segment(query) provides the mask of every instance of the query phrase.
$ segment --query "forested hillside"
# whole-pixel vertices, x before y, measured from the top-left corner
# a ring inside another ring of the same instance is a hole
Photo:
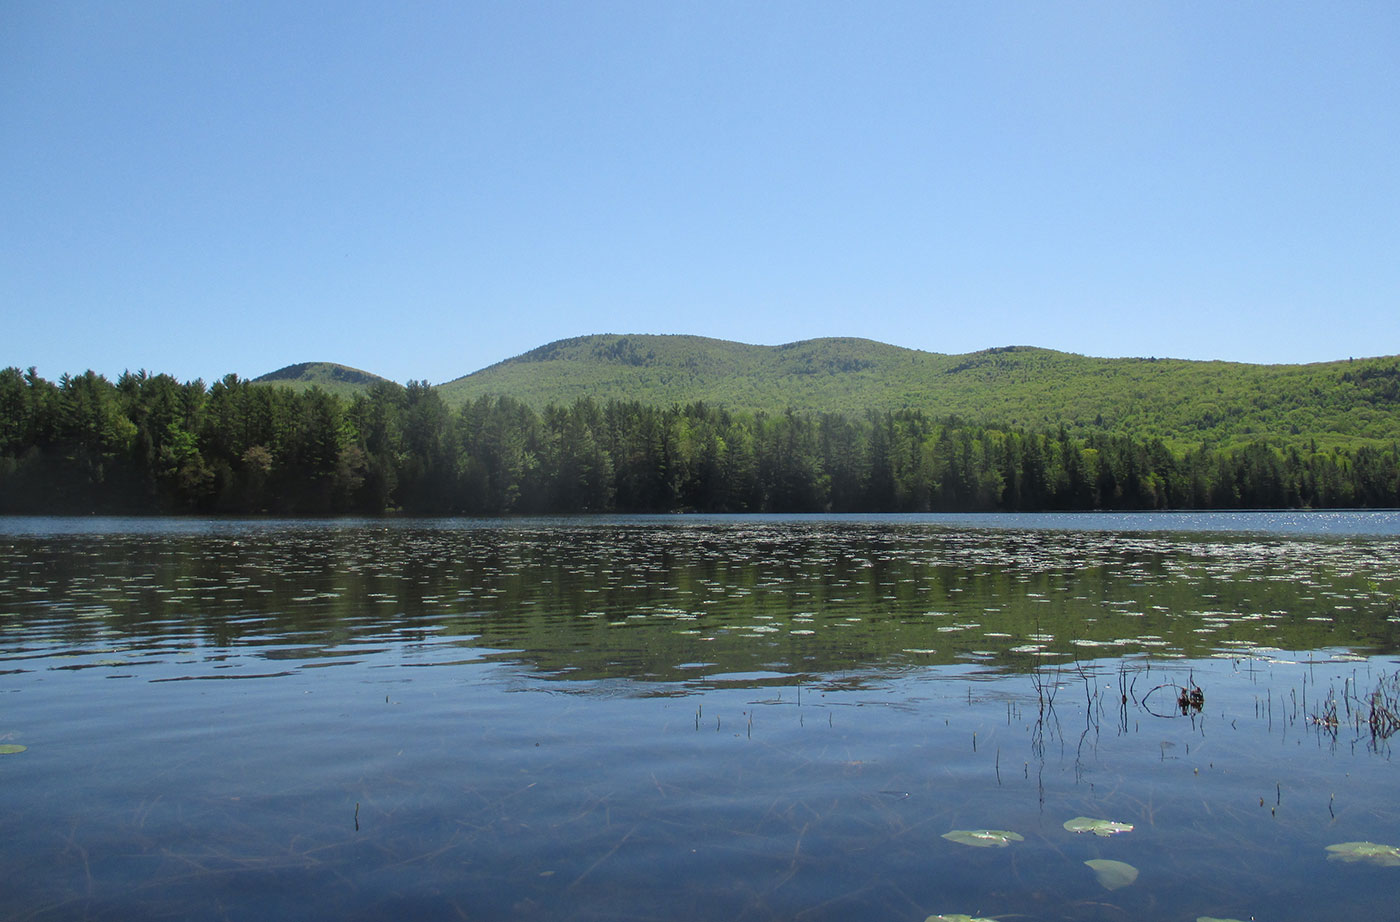
[[[346,397],[350,397],[386,380],[378,375],[335,363],[323,362],[309,362],[296,364],[253,378],[254,383],[277,384],[299,390],[304,390],[314,387]]]
[[[604,335],[558,341],[440,386],[444,399],[453,407],[482,396],[509,396],[539,409],[581,399],[630,400],[661,407],[699,402],[734,411],[863,413],[914,410],[938,419],[955,415],[975,423],[1067,432],[1080,437],[1103,431],[1140,439],[1161,439],[1179,450],[1204,443],[1229,449],[1267,438],[1333,445],[1383,444],[1400,438],[1400,357],[1299,365],[1256,365],[1149,358],[1101,359],[1027,347],[1011,347],[961,355],[927,353],[860,339],[819,339],[778,346],[755,346],[690,336]]]
[[[585,400],[537,408],[514,398],[484,396],[450,407],[436,388],[379,382],[347,399],[315,387],[303,390],[257,385],[230,375],[210,387],[157,374],[124,374],[115,383],[90,372],[52,382],[14,368],[0,372],[0,512],[144,512],[494,514],[627,511],[932,511],[1124,508],[1400,506],[1400,468],[1396,443],[1335,447],[1326,439],[1260,440],[1237,446],[1175,449],[1164,442],[1101,431],[1078,435],[1066,428],[984,424],[913,410],[737,412],[700,403],[660,407],[635,401]]]

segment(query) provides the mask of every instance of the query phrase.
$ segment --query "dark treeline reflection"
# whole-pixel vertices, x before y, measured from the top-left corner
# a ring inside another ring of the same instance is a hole
[[[211,386],[143,372],[122,375],[115,384],[91,372],[53,383],[11,367],[0,373],[0,512],[407,513],[482,515],[587,512],[883,512],[1189,508],[1400,507],[1400,468],[1397,447],[1321,448],[1301,438],[1286,445],[1260,442],[1234,449],[1172,450],[1161,441],[991,427],[909,411],[865,414],[735,413],[699,404],[659,408],[628,402],[580,402],[538,411],[509,398],[483,398],[452,411],[426,383],[382,384],[349,400],[328,393],[255,385],[231,375]]]
[[[269,660],[334,666],[379,644],[404,648],[413,665],[433,666],[492,655],[549,678],[671,683],[738,674],[750,684],[959,663],[1011,671],[1123,655],[1247,656],[1262,649],[1348,649],[1366,654],[1400,651],[1400,576],[1392,542],[939,530],[851,524],[607,525],[542,524],[508,527],[427,527],[404,523],[249,527],[222,535],[123,535],[14,538],[0,550],[0,609],[12,668],[59,638],[79,649],[99,645],[157,650],[252,648]]]

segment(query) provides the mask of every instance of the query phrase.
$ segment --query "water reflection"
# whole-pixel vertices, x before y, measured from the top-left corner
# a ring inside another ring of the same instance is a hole
[[[768,673],[781,677],[978,662],[1003,672],[1025,672],[1039,663],[1131,653],[1196,657],[1277,649],[1346,648],[1362,654],[1395,652],[1400,641],[1400,539],[1378,540],[932,529],[818,522],[797,525],[532,527],[314,528],[191,537],[128,534],[14,539],[0,549],[0,585],[11,643],[34,634],[79,646],[136,637],[241,649],[243,655],[300,660],[299,668],[342,660],[369,638],[434,640],[417,652],[427,661],[457,662],[449,642],[504,652],[546,677],[692,683],[725,673]],[[11,653],[7,669],[24,660]]]
[[[12,882],[0,899],[4,918],[305,917],[787,919],[888,918],[918,921],[937,913],[1058,919],[1298,918],[1391,912],[1395,868],[1327,860],[1329,844],[1400,841],[1391,730],[1375,709],[1399,698],[1400,538],[976,529],[869,521],[650,522],[375,523],[7,536],[0,545],[0,742],[28,748],[0,755],[1,850]],[[952,830],[1015,831],[1005,848],[973,848],[944,837]],[[1124,862],[1140,872],[1132,884],[1109,891],[1088,862]],[[1063,824],[1081,816],[1133,825],[1115,837],[1076,834]]]

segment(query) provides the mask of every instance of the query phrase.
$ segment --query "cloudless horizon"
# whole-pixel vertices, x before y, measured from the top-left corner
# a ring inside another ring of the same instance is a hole
[[[1362,2],[939,3],[705,2],[218,3],[180,0],[125,3],[14,1],[0,11],[0,366],[37,366],[42,375],[146,369],[185,379],[259,375],[299,361],[336,361],[397,380],[447,381],[557,339],[594,333],[679,333],[768,345],[826,336],[862,337],[933,352],[959,353],[1016,343],[1087,354],[1298,364],[1400,352],[1400,4]]]

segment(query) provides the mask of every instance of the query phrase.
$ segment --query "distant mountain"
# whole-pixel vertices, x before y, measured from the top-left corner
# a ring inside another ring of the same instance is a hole
[[[325,391],[343,396],[350,396],[357,392],[368,389],[373,384],[387,380],[377,375],[347,366],[325,362],[308,362],[291,365],[252,379],[254,383],[264,383],[281,385],[303,390],[315,386]]]
[[[506,395],[534,406],[570,403],[584,397],[665,405],[700,402],[741,411],[824,411],[854,413],[916,409],[928,415],[1043,429],[1063,426],[1075,433],[1106,430],[1165,439],[1176,444],[1239,444],[1270,436],[1295,441],[1301,434],[1325,443],[1400,439],[1400,357],[1300,365],[1266,365],[1150,358],[1096,358],[1018,345],[958,355],[923,352],[862,339],[830,337],[768,347],[681,335],[595,335],[557,341],[439,386],[443,399],[452,406],[486,395]]]
[[[908,363],[928,354],[862,339],[817,339],[780,346],[760,346],[687,335],[596,335],[557,341],[439,386],[445,401],[454,404],[486,394],[505,394],[538,407],[550,403],[569,403],[585,395],[600,400],[618,399],[665,405],[698,401],[742,410],[798,408],[834,410],[876,407],[867,400]]]
[[[1300,365],[1269,365],[1153,358],[1096,358],[1033,347],[1012,346],[956,355],[919,351],[859,338],[814,339],[775,346],[752,345],[688,335],[604,335],[559,340],[436,387],[444,400],[454,407],[484,396],[507,396],[535,407],[570,404],[579,399],[633,401],[658,407],[699,402],[739,412],[830,412],[856,414],[912,409],[937,418],[956,416],[971,423],[1068,430],[1074,435],[1106,431],[1142,438],[1162,438],[1177,449],[1205,443],[1228,448],[1268,437],[1296,444],[1300,438],[1325,446],[1400,441],[1400,356]],[[254,380],[351,395],[385,378],[329,362],[290,366]]]

